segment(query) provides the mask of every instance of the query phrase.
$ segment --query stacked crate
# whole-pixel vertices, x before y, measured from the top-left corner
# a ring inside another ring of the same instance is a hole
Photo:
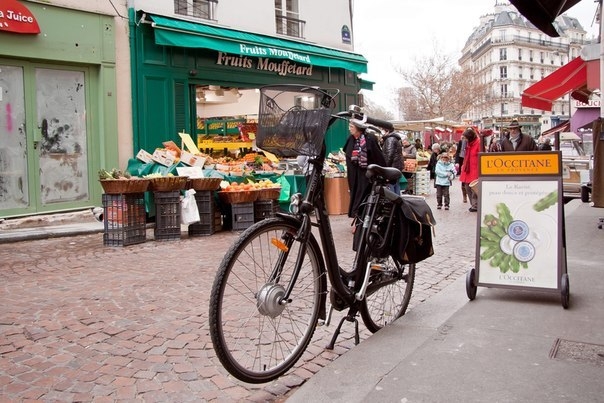
[[[146,214],[145,207],[144,192],[140,193],[102,194],[102,202],[104,210],[103,219],[104,227],[103,242],[104,246],[124,246],[141,243],[146,241]]]
[[[156,191],[153,193],[155,202],[156,216],[154,235],[155,235],[155,240],[162,241],[177,240],[181,239],[181,214],[180,191],[176,190],[177,191]]]
[[[258,200],[254,202],[254,222],[260,221],[264,219],[274,217],[276,212],[278,211],[278,204],[277,200],[269,199],[267,200]]]
[[[244,202],[240,203],[226,204],[224,210],[224,228],[234,231],[242,231],[254,224],[254,202]]]
[[[426,195],[430,194],[430,173],[427,169],[422,169],[415,172],[414,194],[419,195]]]
[[[195,195],[196,203],[198,208],[200,219],[199,223],[193,223],[188,226],[188,233],[190,237],[203,236],[211,235],[220,230],[221,228],[221,216],[220,212],[217,208],[214,196],[214,191],[205,190],[196,191]]]

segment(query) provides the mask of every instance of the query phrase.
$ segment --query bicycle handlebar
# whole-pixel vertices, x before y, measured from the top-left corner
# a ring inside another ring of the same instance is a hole
[[[384,120],[370,117],[360,112],[355,111],[351,110],[347,110],[349,111],[344,111],[337,113],[337,117],[347,117],[357,119],[367,124],[375,126],[389,131],[393,131],[394,127],[392,123]]]

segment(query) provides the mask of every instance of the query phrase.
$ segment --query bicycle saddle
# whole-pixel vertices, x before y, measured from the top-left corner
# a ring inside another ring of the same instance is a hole
[[[366,178],[371,179],[376,176],[384,178],[388,182],[395,182],[399,180],[402,175],[402,172],[396,168],[390,167],[385,167],[374,164],[370,164],[367,168]]]

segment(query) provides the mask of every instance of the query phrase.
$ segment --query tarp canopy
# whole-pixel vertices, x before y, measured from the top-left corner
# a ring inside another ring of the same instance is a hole
[[[590,91],[599,87],[599,60],[587,62],[579,57],[577,57],[544,78],[523,91],[522,96],[521,104],[526,107],[544,110],[551,110],[554,101],[566,94],[570,92],[572,97],[584,103],[588,103],[589,99]]]
[[[391,121],[396,131],[397,130],[417,131],[434,130],[438,130],[443,131],[447,128],[452,128],[456,126],[460,126],[459,122],[446,121],[443,116],[438,118],[424,120],[406,121]]]
[[[290,60],[295,63],[300,63],[325,67],[341,68],[358,73],[367,73],[367,61],[362,55],[335,49],[258,34],[224,28],[154,15],[150,15],[155,35],[155,43],[159,45],[192,48],[204,48],[231,54],[263,58]]]

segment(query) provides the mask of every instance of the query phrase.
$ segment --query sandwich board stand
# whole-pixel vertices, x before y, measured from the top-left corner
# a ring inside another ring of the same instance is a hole
[[[478,286],[552,292],[561,294],[562,306],[566,309],[569,305],[569,284],[567,270],[561,155],[560,151],[550,152],[531,152],[479,153],[478,211],[475,266],[466,275],[466,292],[470,300],[475,299]]]

